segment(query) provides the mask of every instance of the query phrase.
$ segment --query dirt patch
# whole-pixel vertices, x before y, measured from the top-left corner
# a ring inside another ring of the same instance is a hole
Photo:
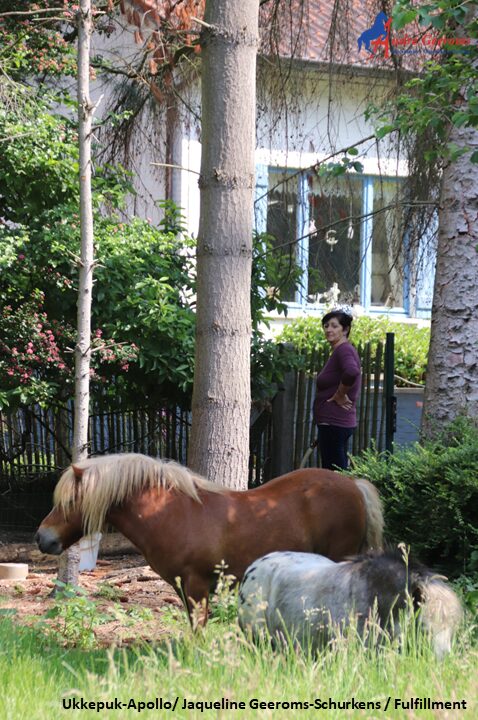
[[[98,644],[103,646],[128,644],[139,640],[154,641],[163,638],[169,631],[162,620],[165,610],[175,608],[179,610],[182,604],[172,587],[151,570],[144,559],[130,543],[121,536],[113,534],[104,537],[101,542],[96,570],[80,572],[79,585],[95,603],[98,614],[112,619],[95,627],[94,631]],[[29,572],[26,580],[0,580],[0,615],[10,614],[19,623],[32,625],[45,617],[56,601],[51,596],[57,574],[58,564],[57,559],[41,553],[28,537],[29,542],[12,542],[4,535],[0,539],[0,562],[28,562]]]

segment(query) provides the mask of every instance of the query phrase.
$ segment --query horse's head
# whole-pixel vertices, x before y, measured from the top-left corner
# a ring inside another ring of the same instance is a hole
[[[67,501],[61,491],[66,488],[60,487],[63,477],[55,492],[55,505],[51,511],[41,523],[35,536],[36,541],[41,552],[58,555],[75,543],[84,535],[83,519],[79,504],[79,491],[72,493]],[[72,465],[71,469],[75,484],[80,484],[83,469]]]

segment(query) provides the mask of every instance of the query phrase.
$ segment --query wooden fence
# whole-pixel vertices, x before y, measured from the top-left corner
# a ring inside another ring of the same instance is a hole
[[[365,346],[358,348],[362,369],[362,382],[360,396],[357,405],[357,429],[354,435],[351,450],[353,456],[372,446],[381,451],[385,446],[385,403],[386,397],[384,392],[385,360],[384,344],[379,343],[374,347],[368,342]],[[313,421],[312,410],[315,394],[315,381],[317,374],[324,365],[328,356],[328,352],[314,353],[307,361],[306,368],[297,373],[293,447],[293,466],[298,469],[308,449],[317,438],[317,427]],[[310,455],[307,465],[312,466],[320,465],[319,455],[315,452]]]

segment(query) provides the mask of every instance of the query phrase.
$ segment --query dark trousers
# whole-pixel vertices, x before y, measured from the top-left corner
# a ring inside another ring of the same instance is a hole
[[[335,468],[347,469],[348,465],[348,460],[347,453],[349,440],[356,428],[347,428],[330,425],[318,425],[318,431],[319,447],[321,459],[321,467],[327,469],[337,469]]]

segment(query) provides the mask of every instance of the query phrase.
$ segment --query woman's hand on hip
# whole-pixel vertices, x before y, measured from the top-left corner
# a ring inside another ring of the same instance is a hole
[[[334,402],[341,407],[346,410],[352,410],[353,404],[351,400],[347,394],[343,394],[338,391],[331,397],[326,402]]]

